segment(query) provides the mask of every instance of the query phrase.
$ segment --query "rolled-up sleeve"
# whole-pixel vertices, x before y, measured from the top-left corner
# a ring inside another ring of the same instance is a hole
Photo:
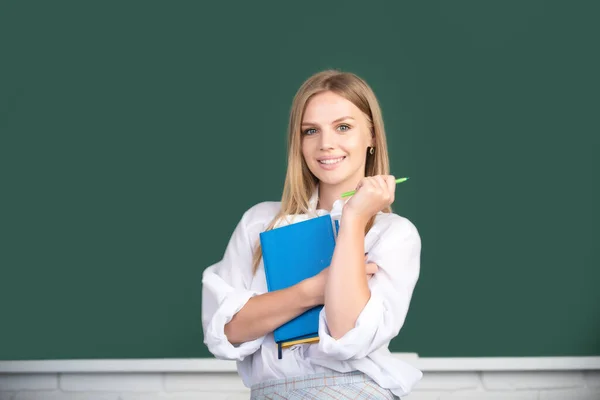
[[[203,273],[202,286],[202,321],[204,337],[204,342],[210,351],[216,358],[241,361],[258,350],[263,342],[264,337],[237,345],[230,343],[224,332],[225,325],[232,320],[233,316],[243,308],[250,298],[260,293],[250,290],[252,278],[252,246],[248,234],[249,210],[240,221],[231,237],[222,260],[206,269]]]
[[[321,310],[319,325],[319,349],[326,354],[338,360],[360,359],[390,342],[399,332],[407,315],[413,291],[419,277],[420,269],[421,239],[416,227],[406,218],[394,215],[389,217],[391,221],[387,227],[381,231],[377,240],[369,251],[368,262],[378,264],[379,270],[369,281],[371,296],[358,317],[354,327],[343,336],[337,340],[331,336],[327,324],[325,309]]]

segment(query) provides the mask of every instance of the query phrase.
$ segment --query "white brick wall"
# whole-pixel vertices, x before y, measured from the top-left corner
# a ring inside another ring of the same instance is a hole
[[[64,391],[74,391],[97,392],[116,391],[114,392],[129,391],[158,392],[163,391],[163,374],[157,373],[149,373],[145,374],[135,373],[128,374],[110,373],[102,374],[60,374],[58,377],[60,389]]]
[[[584,378],[588,387],[596,388],[600,389],[600,371],[586,371],[584,374]]]
[[[46,374],[6,373],[0,374],[0,400],[196,400],[200,399],[215,400],[245,400],[249,398],[249,391],[242,384],[235,372],[207,373],[202,372],[194,373],[113,373],[82,373]],[[419,383],[413,393],[405,398],[409,400],[600,400],[600,371],[569,371],[479,372],[475,371],[455,372],[425,372],[423,380]]]
[[[58,387],[57,375],[53,374],[5,374],[7,375],[0,374],[0,393],[4,391],[16,391],[24,389],[29,390],[57,389]]]
[[[578,371],[567,372],[565,371],[551,371],[543,374],[532,372],[522,372],[518,374],[507,372],[497,372],[485,373],[482,377],[483,386],[489,390],[508,390],[531,389],[544,389],[548,388],[552,389],[563,388],[579,388],[585,386],[584,378],[582,373]]]

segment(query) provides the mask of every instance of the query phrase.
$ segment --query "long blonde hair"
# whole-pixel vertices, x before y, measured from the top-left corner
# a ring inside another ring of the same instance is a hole
[[[389,175],[389,160],[384,125],[381,110],[376,97],[369,85],[363,80],[354,74],[335,70],[327,70],[318,73],[307,79],[301,86],[294,97],[289,120],[287,149],[288,153],[287,170],[281,202],[281,209],[268,226],[266,230],[273,229],[278,220],[287,215],[304,214],[308,212],[310,198],[318,185],[318,180],[309,169],[302,155],[301,148],[301,126],[303,115],[307,102],[315,95],[322,92],[330,91],[350,101],[362,111],[366,116],[373,134],[375,151],[373,155],[366,153],[365,176],[384,175]],[[253,255],[253,270],[255,273],[262,257],[262,251],[259,240]],[[365,234],[369,231],[375,220],[374,215],[368,223],[365,230]],[[383,212],[391,212],[391,207],[387,207]]]

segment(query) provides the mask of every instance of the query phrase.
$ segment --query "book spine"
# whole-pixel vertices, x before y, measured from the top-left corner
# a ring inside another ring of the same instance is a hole
[[[262,255],[263,265],[265,273],[265,277],[267,285],[267,289],[270,293],[272,286],[269,276],[268,271],[267,272],[269,263],[267,259],[267,254],[269,253],[264,251],[265,247],[268,247],[268,238],[265,236],[261,236],[261,245],[263,249]]]

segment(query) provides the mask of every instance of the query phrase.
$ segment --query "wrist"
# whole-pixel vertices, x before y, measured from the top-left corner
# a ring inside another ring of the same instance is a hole
[[[356,213],[355,213],[350,209],[342,213],[340,224],[351,228],[355,228],[360,230],[364,230],[368,222],[370,217]]]

